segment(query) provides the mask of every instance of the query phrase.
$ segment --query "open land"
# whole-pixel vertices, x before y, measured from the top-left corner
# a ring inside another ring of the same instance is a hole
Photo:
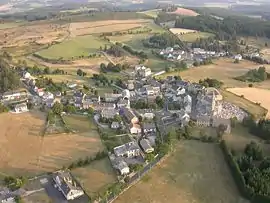
[[[192,32],[194,33],[189,32],[191,33],[187,33],[177,36],[181,39],[180,40],[187,42],[194,42],[198,39],[203,38],[201,39],[212,37],[214,37],[214,34],[206,32]]]
[[[98,133],[92,130],[88,132],[69,134],[65,134],[45,136],[41,136],[40,132],[44,129],[45,123],[45,115],[40,112],[29,112],[22,114],[0,114],[0,125],[1,129],[0,136],[0,169],[1,167],[0,173],[8,175],[23,175],[30,176],[58,169],[83,156],[90,156],[103,149]]]
[[[181,8],[177,8],[177,10],[173,12],[168,12],[170,13],[178,15],[187,16],[196,16],[200,15],[196,12],[190,9]]]
[[[80,183],[85,190],[87,194],[91,196],[96,195],[99,191],[104,189],[110,184],[114,183],[116,180],[116,176],[111,164],[108,158],[104,158],[104,159],[97,161],[94,162],[90,165],[85,167],[79,168],[72,170],[72,173],[75,177]]]
[[[255,103],[261,104],[260,105],[268,110],[268,112],[266,116],[269,118],[270,116],[270,111],[269,113],[270,107],[270,90],[257,88],[228,88],[227,90],[235,94],[240,96],[242,95],[247,99]]]
[[[117,199],[115,203],[122,203],[126,202],[135,203],[147,203],[151,202],[160,203],[166,202],[175,203],[191,203],[189,202],[198,203],[220,202],[227,203],[243,203],[245,202],[240,196],[231,175],[222,153],[218,145],[212,144],[208,144],[195,141],[184,141],[176,146],[176,151],[161,164],[162,165],[156,167],[137,184],[132,187]]]
[[[198,31],[190,29],[180,28],[171,28],[169,29],[173,34],[180,35],[189,33],[193,33],[198,32]]]

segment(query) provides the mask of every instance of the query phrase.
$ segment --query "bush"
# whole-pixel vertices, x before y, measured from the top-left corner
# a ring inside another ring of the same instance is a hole
[[[253,84],[251,83],[247,85],[249,86],[247,87],[253,87]]]

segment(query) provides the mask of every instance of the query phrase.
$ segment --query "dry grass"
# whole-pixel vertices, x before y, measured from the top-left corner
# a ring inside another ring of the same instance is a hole
[[[24,197],[23,198],[23,202],[32,203],[52,203],[52,201],[47,194],[45,190],[43,191],[36,192],[28,196]]]
[[[70,29],[71,36],[77,36],[91,34],[107,32],[113,32],[126,30],[138,27],[141,27],[143,24],[151,22],[149,20],[145,20],[141,19],[143,20],[108,20],[104,21],[88,22],[72,23],[71,22],[69,30]]]
[[[85,156],[90,156],[103,148],[98,135],[90,132],[86,133],[52,135],[47,137],[40,136],[40,132],[44,129],[45,119],[45,114],[38,112],[27,112],[29,113],[17,114],[0,114],[0,125],[1,129],[0,136],[0,170],[3,174],[16,175],[27,175],[31,176],[45,172],[52,171],[70,163],[71,162]]]
[[[198,31],[190,29],[178,28],[170,28],[170,30],[173,34],[177,34],[177,35],[181,34],[185,34],[190,33],[198,32]]]
[[[91,196],[96,194],[97,192],[101,190],[109,184],[110,184],[116,181],[116,176],[114,171],[108,158],[105,158],[105,159],[98,161],[93,162],[91,165],[87,166],[88,167],[79,168],[72,170],[72,174],[76,177],[82,186],[86,191],[87,194]]]
[[[259,103],[260,105],[268,110],[267,117],[270,118],[270,111],[269,113],[270,107],[270,90],[257,88],[228,88],[227,90],[235,94],[240,96],[242,95],[247,99],[255,103]]]
[[[190,9],[181,8],[177,8],[177,10],[173,12],[170,12],[170,13],[178,15],[187,16],[196,16],[200,15],[196,12]]]
[[[260,51],[262,55],[263,53],[263,58],[269,60],[270,58],[270,49],[268,48],[264,48],[266,49],[263,49]]]
[[[208,203],[212,202],[221,203],[244,203],[245,201],[240,197],[222,153],[218,145],[212,144],[207,144],[195,141],[184,141],[178,145],[176,151],[160,166],[155,167],[149,175],[118,198],[115,202],[120,203],[130,202],[131,203],[147,203],[151,202],[160,203],[168,202],[173,203]]]

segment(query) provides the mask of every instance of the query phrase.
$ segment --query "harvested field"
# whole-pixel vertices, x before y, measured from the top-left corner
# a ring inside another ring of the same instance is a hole
[[[162,9],[152,9],[154,10],[149,10],[141,12],[137,12],[143,14],[144,14],[153,18],[156,18],[157,17],[159,13]]]
[[[170,28],[170,30],[173,34],[180,35],[190,33],[194,33],[198,32],[198,31],[190,29],[178,28]]]
[[[166,202],[175,203],[208,203],[212,202],[221,203],[245,203],[246,201],[241,198],[236,187],[222,153],[218,145],[202,143],[197,141],[183,141],[177,145],[175,152],[164,161],[161,165],[156,167],[138,183],[132,187],[118,198],[115,202],[120,203],[130,202],[131,203],[147,203],[151,202],[160,203]]]
[[[79,168],[72,170],[72,173],[75,177],[80,183],[85,190],[88,195],[92,196],[97,195],[99,191],[103,189],[110,184],[114,183],[116,180],[116,176],[111,164],[108,158],[105,158],[105,159],[93,162],[91,165],[85,167]]]
[[[1,129],[0,136],[0,171],[2,174],[13,175],[18,175],[33,176],[42,173],[59,169],[73,161],[83,157],[92,155],[103,149],[100,139],[97,133],[90,132],[86,133],[65,134],[45,136],[40,136],[40,132],[44,129],[45,123],[45,115],[40,112],[29,112],[21,114],[0,114],[0,125]]]
[[[177,10],[173,12],[168,12],[170,13],[178,15],[187,16],[196,16],[200,15],[196,12],[190,9],[181,8],[177,8]]]
[[[270,118],[270,111],[269,113],[270,107],[270,90],[257,88],[228,88],[227,90],[235,94],[240,96],[242,95],[247,99],[255,103],[261,104],[260,105],[268,110],[267,117],[268,118]]]
[[[12,28],[17,27],[21,25],[20,23],[0,23],[0,30]]]
[[[97,52],[101,46],[103,47],[108,43],[96,37],[89,35],[87,36],[83,36],[72,38],[63,42],[62,43],[53,45],[47,49],[44,49],[38,52],[37,54],[44,58],[51,59],[60,59],[58,58],[67,59],[73,59],[77,58],[81,56],[89,56],[89,54]]]
[[[139,19],[137,20],[108,20],[104,21],[88,22],[80,22],[72,23],[71,22],[69,30],[70,29],[71,36],[78,36],[83,35],[100,33],[109,32],[113,32],[126,30],[134,28],[143,26],[145,24],[151,22],[148,20]]]
[[[40,25],[31,25],[15,27],[13,28],[4,30],[0,32],[0,46],[7,47],[11,47],[16,46],[14,47],[25,46],[31,46],[31,44],[38,44],[42,45],[45,44],[49,44],[54,41],[60,41],[64,40],[64,38],[68,36],[68,25],[48,24],[42,24]]]

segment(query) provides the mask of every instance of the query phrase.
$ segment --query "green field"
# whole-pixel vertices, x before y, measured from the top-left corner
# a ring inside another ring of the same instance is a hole
[[[204,38],[214,37],[214,34],[205,32],[195,32],[193,33],[188,33],[181,35],[179,35],[179,37],[182,41],[189,42],[193,42],[197,40],[195,39]]]
[[[115,202],[118,203],[123,203],[127,202],[132,203],[144,203],[155,202],[159,203],[163,202],[178,203],[222,203],[246,203],[246,201],[242,199],[239,193],[225,161],[221,150],[217,144],[202,143],[198,141],[181,141],[181,143],[177,143],[176,150],[159,166],[157,166],[138,183],[121,195]]]
[[[96,132],[97,130],[97,128],[93,121],[88,116],[78,115],[69,115],[67,116],[63,116],[64,122],[65,120],[66,125],[68,128],[73,130],[77,132],[83,133],[84,132]]]
[[[88,36],[82,36],[76,37],[58,44],[52,46],[37,53],[39,55],[45,58],[52,59],[57,59],[61,58],[66,59],[71,59],[72,57],[87,56],[90,54],[96,53],[99,49],[101,45],[102,46],[109,43],[107,43],[91,35],[86,35]]]
[[[116,180],[116,176],[111,164],[108,158],[105,158],[105,159],[93,162],[91,165],[85,167],[79,168],[72,170],[72,173],[75,177],[80,183],[88,195],[92,196],[97,195],[99,191],[103,190],[110,184],[114,183]]]
[[[54,81],[53,82],[57,83],[66,82],[73,82],[79,84],[83,84],[87,82],[85,77],[81,77],[76,75],[54,75],[50,74],[52,75],[42,75],[45,77],[50,78]]]

